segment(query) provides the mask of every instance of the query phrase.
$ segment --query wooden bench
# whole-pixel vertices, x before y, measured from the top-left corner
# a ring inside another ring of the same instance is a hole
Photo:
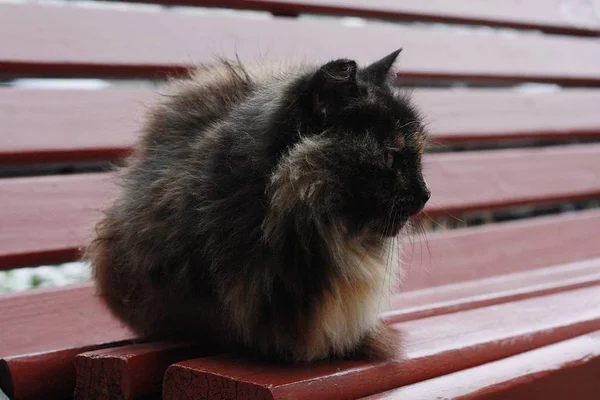
[[[600,372],[600,210],[592,207],[600,198],[600,22],[583,2],[527,0],[518,3],[465,1],[445,2],[341,0],[262,1],[154,0],[169,7],[136,7],[125,9],[35,4],[0,4],[0,79],[8,83],[0,91],[0,270],[75,261],[102,207],[114,193],[114,176],[104,168],[129,154],[144,105],[156,98],[152,80],[183,71],[191,63],[210,63],[216,53],[253,60],[257,55],[278,60],[327,59],[341,55],[366,62],[399,46],[404,47],[397,84],[414,87],[415,100],[427,116],[436,145],[425,158],[425,172],[434,194],[426,209],[434,227],[484,219],[487,224],[429,232],[427,240],[417,237],[409,244],[405,262],[408,276],[382,317],[404,332],[406,354],[401,361],[389,363],[340,362],[283,368],[219,354],[200,343],[144,343],[119,324],[95,296],[91,284],[32,290],[0,296],[0,390],[10,399],[402,399],[468,398],[472,399],[597,398]],[[101,90],[34,89],[21,87],[22,78],[106,78],[113,85]],[[528,82],[556,84],[548,89],[526,90]],[[184,9],[175,6],[200,6],[209,8]],[[549,215],[531,217],[542,210]]]

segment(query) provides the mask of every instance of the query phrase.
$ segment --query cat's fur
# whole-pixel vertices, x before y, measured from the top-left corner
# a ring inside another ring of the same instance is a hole
[[[378,314],[395,282],[396,240],[409,218],[420,210],[430,196],[420,170],[425,137],[419,116],[407,98],[392,91],[389,73],[399,50],[363,69],[352,60],[341,59],[319,66],[275,68],[264,66],[249,67],[227,62],[195,70],[189,78],[175,83],[173,92],[151,110],[139,146],[123,174],[120,194],[97,227],[97,236],[87,249],[100,294],[117,316],[144,337],[202,339],[242,348],[281,361],[310,361],[335,356],[366,355],[375,359],[395,356],[397,335],[379,321]]]

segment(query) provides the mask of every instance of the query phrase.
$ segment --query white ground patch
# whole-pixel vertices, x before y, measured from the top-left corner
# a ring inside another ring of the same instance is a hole
[[[44,287],[61,286],[71,284],[82,283],[90,280],[91,276],[89,264],[81,262],[72,262],[56,266],[44,266],[18,269],[6,271],[0,271],[0,292],[14,292],[21,291],[36,287]]]

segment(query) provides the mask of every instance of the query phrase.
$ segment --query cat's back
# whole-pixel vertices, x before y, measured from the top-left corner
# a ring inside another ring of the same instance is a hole
[[[190,71],[187,78],[174,80],[159,91],[162,99],[149,109],[143,129],[140,144],[140,150],[166,145],[171,147],[190,145],[188,141],[203,135],[212,126],[227,118],[231,111],[258,92],[284,81],[298,72],[298,67],[275,64],[253,64],[246,66],[238,63],[220,62],[210,66],[198,67]]]

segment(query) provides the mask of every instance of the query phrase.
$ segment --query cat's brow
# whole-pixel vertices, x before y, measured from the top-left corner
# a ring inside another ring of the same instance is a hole
[[[404,148],[405,146],[405,140],[403,136],[400,135],[396,137],[395,142],[396,145],[398,150],[400,150]]]

